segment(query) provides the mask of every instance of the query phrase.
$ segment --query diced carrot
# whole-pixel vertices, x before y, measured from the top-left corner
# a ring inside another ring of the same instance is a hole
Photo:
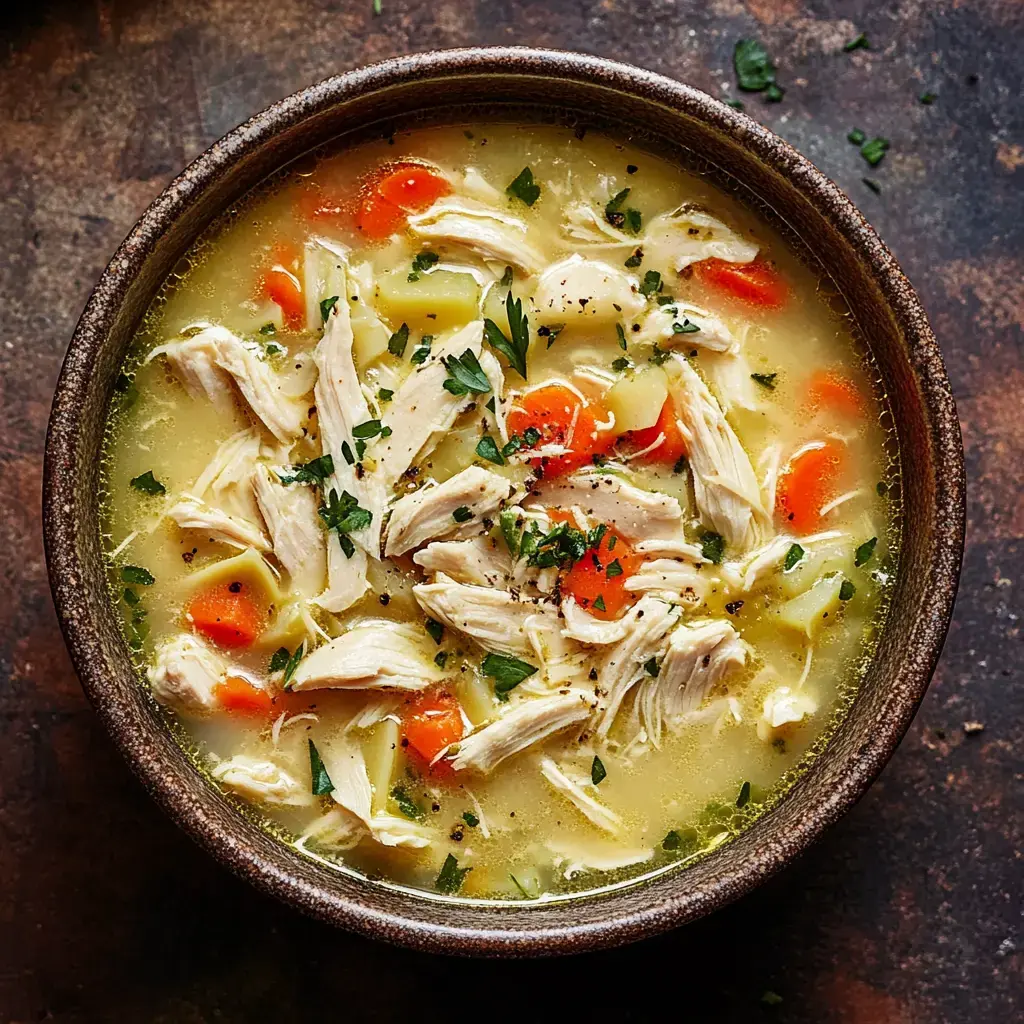
[[[692,269],[697,279],[711,288],[746,303],[767,309],[779,309],[788,301],[789,290],[784,280],[771,264],[760,258],[746,264],[734,263],[717,258],[709,258],[693,264]]]
[[[533,428],[541,434],[536,446],[556,444],[569,449],[564,455],[545,455],[532,460],[530,464],[546,478],[556,477],[591,462],[594,456],[609,452],[614,442],[613,434],[597,430],[596,422],[607,417],[606,411],[594,402],[585,405],[574,391],[560,384],[551,384],[531,391],[521,396],[509,412],[507,424],[510,433],[522,437],[529,428]]]
[[[463,724],[459,704],[455,696],[444,690],[432,690],[407,703],[402,713],[402,737],[404,746],[423,760],[425,768],[447,746],[459,740],[463,734]],[[439,764],[434,766],[434,770],[440,768]]]
[[[261,275],[259,290],[262,297],[268,299],[281,307],[286,326],[293,328],[301,328],[305,318],[305,305],[302,293],[302,288],[297,274],[298,266],[298,252],[293,247],[281,244],[275,247],[271,254],[270,265]]]
[[[816,371],[810,378],[807,385],[808,406],[814,410],[825,410],[852,419],[861,416],[865,410],[864,396],[854,381],[836,369]]]
[[[214,695],[221,707],[228,711],[254,715],[264,715],[275,709],[271,694],[255,685],[245,678],[238,676],[228,676],[214,688]]]
[[[406,224],[406,215],[401,209],[375,192],[369,192],[362,198],[356,218],[356,228],[370,239],[383,240],[401,230]]]
[[[655,444],[661,434],[665,437],[662,442],[645,454],[635,460],[641,463],[669,463],[674,464],[687,453],[687,447],[677,419],[673,401],[671,396],[666,399],[656,423],[652,427],[627,432],[624,438],[629,449],[633,451],[642,451]]]
[[[845,448],[835,441],[826,441],[819,447],[806,449],[791,460],[779,478],[776,490],[776,511],[781,520],[790,528],[800,534],[815,532],[822,527],[821,509],[836,496],[836,488],[845,460]]]
[[[428,166],[415,164],[403,164],[378,179],[376,183],[376,192],[386,200],[408,213],[423,212],[440,198],[451,193],[452,189],[450,184],[444,176]]]
[[[260,603],[252,596],[250,587],[242,582],[236,581],[231,583],[221,584],[197,594],[186,607],[186,616],[195,630],[221,646],[229,648],[248,647],[259,637],[266,625],[266,614]]]
[[[625,581],[636,572],[643,559],[613,527],[609,527],[597,546],[591,548],[563,577],[560,590],[563,596],[572,596],[581,607],[599,619],[606,620],[619,618],[625,609],[633,604],[637,596],[625,589]],[[549,510],[550,517],[555,518],[555,510]]]

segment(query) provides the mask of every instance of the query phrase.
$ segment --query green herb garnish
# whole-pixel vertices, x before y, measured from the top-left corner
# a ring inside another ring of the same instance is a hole
[[[142,567],[130,565],[122,566],[121,573],[121,578],[123,582],[130,584],[148,586],[155,583],[155,577],[146,569]]]
[[[793,543],[787,552],[783,564],[783,571],[787,572],[793,569],[804,557],[806,552],[799,543]]]
[[[355,546],[347,534],[367,528],[372,521],[372,513],[358,505],[358,500],[345,490],[339,499],[336,489],[331,488],[327,502],[319,507],[318,512],[328,531],[336,530],[341,548],[348,558],[354,557]]]
[[[304,464],[299,464],[292,467],[295,472],[291,475],[278,475],[280,482],[286,486],[296,482],[320,485],[335,471],[331,454],[325,454]],[[351,464],[351,450],[346,460]],[[347,444],[343,442],[343,454]]]
[[[858,128],[854,128],[848,133],[847,138],[849,142],[860,147],[866,140],[866,134]]]
[[[474,514],[468,506],[462,505],[453,510],[452,517],[456,523],[462,524],[467,522],[473,518]]]
[[[431,618],[425,619],[425,629],[438,646],[441,644],[444,632],[444,628],[443,624]]]
[[[872,537],[857,547],[855,553],[855,566],[859,567],[865,564],[872,558],[878,539],[877,537]]]
[[[462,813],[462,819],[466,824],[468,826],[472,828],[478,826],[480,822],[478,817],[471,812],[467,811]]]
[[[390,389],[380,388],[377,393],[377,397],[380,402],[389,402],[393,399],[394,391]]]
[[[693,323],[684,317],[683,323],[673,322],[672,327],[673,333],[678,334],[685,334],[696,333],[701,330],[699,326]]]
[[[855,37],[844,44],[843,49],[844,52],[851,52],[861,48],[866,49],[870,49],[868,38],[864,33],[860,33]]]
[[[272,321],[264,324],[259,328],[259,333],[264,336],[276,336],[276,326]]]
[[[639,289],[642,295],[649,298],[662,290],[662,281],[660,272],[652,270],[648,270],[645,274]]]
[[[476,446],[476,454],[480,457],[492,462],[497,465],[505,465],[505,459],[502,455],[497,443],[492,436],[486,434],[481,437]]]
[[[443,383],[443,388],[453,395],[460,396],[471,392],[475,394],[487,394],[491,389],[491,385],[476,356],[471,349],[466,349],[460,357],[451,357],[443,358],[443,363],[450,376]]]
[[[426,361],[430,353],[433,339],[433,335],[423,335],[420,340],[419,346],[414,350],[410,359],[411,365],[421,365]]]
[[[420,253],[413,259],[410,273],[407,278],[411,282],[418,280],[421,272],[428,270],[438,262],[439,258],[438,254],[431,251],[425,251]]]
[[[617,323],[616,328],[618,344],[622,351],[627,351],[627,341],[625,333],[621,323]]]
[[[312,793],[317,796],[330,794],[334,790],[334,785],[325,767],[319,752],[312,739],[308,739],[308,743],[311,774],[311,783]]]
[[[435,886],[438,891],[445,894],[454,894],[461,888],[465,876],[472,868],[459,868],[457,859],[452,854],[448,854],[438,875]]]
[[[514,300],[511,291],[506,298],[506,310],[511,336],[510,340],[490,318],[484,320],[485,338],[490,345],[504,355],[512,367],[525,381],[527,377],[527,353],[529,345],[529,328],[528,321],[522,311],[522,299]]]
[[[503,701],[508,700],[508,694],[523,681],[536,673],[538,669],[526,662],[512,656],[493,654],[488,654],[484,659],[481,665],[481,669],[484,675],[494,679],[494,687],[496,696]]]
[[[565,324],[553,324],[538,327],[537,332],[538,337],[545,337],[547,340],[547,348],[550,349],[566,326]]]
[[[668,349],[662,349],[658,344],[653,344],[651,353],[648,360],[655,365],[660,366],[670,359],[672,355],[672,351]]]
[[[862,183],[871,190],[874,194],[881,194],[881,186],[875,181],[867,177],[862,177]]]
[[[625,372],[630,369],[634,365],[631,359],[626,356],[615,358],[611,365],[612,370],[620,373]]]
[[[937,98],[937,94],[930,92],[924,92],[919,97],[919,102],[925,105],[930,105],[934,103]]]
[[[399,329],[392,334],[388,342],[388,352],[391,354],[400,358],[404,355],[409,339],[409,328],[407,324],[403,322]]]
[[[633,252],[624,262],[624,264],[627,268],[634,269],[641,266],[644,256],[643,249],[638,246]]]
[[[352,436],[357,439],[368,440],[378,436],[387,437],[391,435],[391,430],[388,426],[383,426],[380,420],[374,419],[357,425],[352,428]]]
[[[703,557],[714,564],[720,564],[722,560],[724,553],[725,542],[723,537],[717,533],[709,531],[705,531],[700,536]]]
[[[607,771],[600,758],[595,755],[592,762],[591,771],[591,781],[596,786],[600,784],[607,776]]]
[[[613,578],[622,575],[624,571],[618,559],[614,559],[608,566],[606,572],[606,578]]]
[[[838,596],[841,601],[849,601],[857,591],[853,583],[849,579],[844,579],[841,585]]]
[[[734,67],[739,87],[743,91],[758,92],[766,89],[775,82],[776,68],[767,52],[756,39],[741,39],[735,44],[733,58]]]
[[[123,600],[130,606],[134,606],[138,605],[141,599],[135,592],[129,588],[125,588],[123,591]]]
[[[412,820],[421,820],[425,817],[425,813],[420,805],[414,800],[409,795],[403,786],[397,785],[391,790],[390,795],[395,802],[401,814],[406,817]]]
[[[598,597],[594,600],[593,604],[593,608],[602,612],[607,610],[603,595],[598,595]]]
[[[290,656],[285,666],[282,683],[285,689],[289,689],[289,683],[305,653],[304,646],[304,642],[301,642],[294,652]]]
[[[754,373],[750,375],[755,382],[769,390],[774,390],[776,386],[776,381],[779,373],[760,374],[762,373]]]
[[[338,302],[339,296],[335,295],[320,301],[319,306],[322,322],[326,323],[332,311]]]
[[[540,186],[536,183],[531,169],[527,165],[506,188],[506,193],[511,197],[519,199],[528,206],[532,207],[539,197],[541,192]]]
[[[864,143],[861,147],[861,154],[866,161],[873,167],[877,166],[882,160],[886,152],[890,148],[890,143],[888,139],[881,137],[876,137]]]
[[[287,666],[291,655],[289,651],[286,647],[282,646],[275,651],[270,660],[269,671],[273,673],[284,670]]]
[[[751,789],[750,781],[744,781],[739,792],[736,802],[736,808],[744,808],[750,801]]]
[[[677,831],[671,830],[665,836],[661,844],[663,849],[670,852],[678,850],[681,844],[681,837]]]
[[[150,470],[130,480],[130,486],[134,489],[142,493],[153,496],[166,493],[166,489],[164,485],[158,481]]]

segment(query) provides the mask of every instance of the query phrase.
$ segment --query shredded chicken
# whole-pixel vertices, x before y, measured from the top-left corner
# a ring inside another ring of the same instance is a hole
[[[435,665],[423,632],[415,627],[389,620],[372,620],[347,631],[316,650],[300,662],[291,680],[291,689],[297,691],[323,688],[421,690],[444,677]]]
[[[564,619],[563,636],[591,645],[606,645],[616,643],[621,640],[636,626],[638,613],[646,611],[646,607],[638,603],[619,619],[603,620],[582,609],[573,597],[569,596],[562,601],[561,608]]]
[[[639,488],[614,473],[591,471],[583,471],[550,482],[542,481],[538,484],[544,503],[560,507],[578,506],[596,521],[610,523],[628,540],[635,541],[656,539],[671,540],[683,540],[683,511],[678,500],[672,496]]]
[[[392,433],[375,444],[374,453],[378,463],[376,473],[385,487],[390,489],[416,460],[426,456],[451,428],[460,412],[474,403],[465,396],[454,396],[444,389],[443,385],[449,374],[442,362],[449,357],[460,357],[467,349],[480,358],[483,336],[483,320],[472,322],[454,334],[447,342],[432,353],[423,364],[412,372],[397,391],[382,417],[382,422]]]
[[[539,278],[534,295],[534,304],[538,320],[543,323],[565,322],[575,320],[589,324],[614,323],[638,314],[644,307],[646,301],[639,291],[639,283],[636,277],[604,262],[574,254],[546,268]]]
[[[762,741],[769,742],[785,732],[786,727],[814,714],[817,710],[817,701],[809,694],[783,685],[774,690],[764,699],[762,715],[757,724],[757,734]]]
[[[299,782],[273,761],[251,757],[239,754],[219,763],[210,774],[225,786],[244,797],[277,806],[309,806],[314,799],[307,786]]]
[[[335,808],[315,819],[302,833],[295,845],[303,848],[310,842],[317,846],[331,851],[342,852],[352,849],[361,841],[365,834],[365,830],[360,822],[352,815],[339,808]]]
[[[408,218],[409,231],[423,241],[460,245],[484,259],[508,263],[530,275],[537,273],[545,263],[543,254],[529,243],[527,225],[520,219],[469,198],[448,197],[437,201],[425,212],[412,215]]]
[[[751,411],[759,409],[758,384],[753,380],[751,367],[742,352],[707,352],[700,357],[700,365],[708,380],[711,388],[725,413],[729,414],[734,408]]]
[[[592,824],[609,833],[616,834],[622,830],[622,820],[620,816],[606,807],[585,790],[585,786],[593,784],[583,777],[570,777],[550,757],[543,757],[540,762],[540,769],[545,778],[556,791],[567,798]]]
[[[327,565],[328,585],[324,592],[314,599],[314,603],[331,613],[337,614],[346,610],[362,598],[371,587],[367,578],[368,556],[362,547],[356,547],[352,556],[348,557],[343,550],[336,532],[332,531],[327,534]]]
[[[480,353],[479,363],[490,384],[493,394],[495,408],[492,415],[502,443],[506,443],[509,438],[507,429],[505,405],[502,399],[504,392],[504,373],[500,363],[492,352],[487,349]]]
[[[232,435],[219,446],[213,457],[188,491],[193,496],[231,515],[252,523],[258,523],[260,515],[250,483],[251,474],[260,455],[261,442],[258,430],[247,428]]]
[[[549,849],[556,855],[556,864],[561,870],[565,879],[570,880],[580,874],[590,871],[608,873],[650,861],[654,855],[653,848],[627,848],[607,842],[589,842],[585,844],[556,841],[548,844]]]
[[[261,464],[252,473],[252,484],[260,509],[271,536],[274,553],[288,573],[293,587],[306,599],[312,598],[321,592],[324,586],[327,569],[327,559],[325,535],[317,512],[318,502],[312,489],[301,484],[283,485],[267,467]]]
[[[232,403],[232,381],[253,413],[280,442],[290,442],[300,436],[306,416],[307,403],[300,398],[287,394],[276,373],[264,362],[256,348],[248,346],[240,338],[221,326],[206,325],[191,337],[154,348],[147,360],[163,355],[192,398],[203,398],[225,408]]]
[[[262,552],[271,551],[270,542],[263,532],[251,522],[230,515],[190,495],[183,495],[167,510],[166,515],[181,528],[200,532],[209,540],[230,545],[241,549],[254,548]]]
[[[667,558],[660,558],[644,562],[635,573],[624,581],[625,589],[632,592],[647,592],[670,593],[677,599],[689,605],[700,605],[706,598],[713,581],[711,577],[703,573],[693,564],[682,560]]]
[[[770,517],[761,504],[760,489],[749,458],[718,404],[696,372],[683,357],[675,356],[676,373],[672,381],[672,392],[687,444],[694,481],[694,494],[701,517],[709,527],[721,535],[729,546],[745,552],[763,543],[771,525]]]
[[[562,232],[570,242],[588,247],[605,248],[636,247],[639,241],[637,237],[619,230],[609,223],[603,211],[583,202],[578,202],[569,205],[566,209],[566,219],[562,227]]]
[[[455,770],[472,770],[488,775],[500,763],[515,754],[575,724],[580,723],[590,715],[593,695],[581,690],[573,689],[553,695],[521,700],[509,707],[501,716],[459,742],[450,763]]]
[[[146,671],[153,695],[159,702],[185,714],[202,714],[217,708],[217,700],[213,690],[227,673],[227,665],[219,655],[193,636],[182,633],[164,642],[157,649],[154,664]]]
[[[730,229],[727,225],[696,204],[686,203],[674,211],[654,217],[649,221],[643,240],[644,256],[649,262],[668,265],[677,273],[694,263],[710,258],[716,258],[735,263],[749,263],[756,258],[759,247]]]
[[[504,589],[513,564],[504,544],[486,535],[468,540],[434,541],[413,555],[413,561],[429,574],[440,573],[459,582],[500,589]]]
[[[739,342],[730,330],[721,320],[699,307],[677,301],[670,304],[656,306],[648,312],[640,323],[640,330],[630,333],[630,343],[657,344],[663,348],[667,342],[670,346],[685,349],[697,347],[716,353],[733,353],[739,350]]]
[[[656,675],[647,674],[638,687],[635,708],[646,740],[659,748],[664,727],[674,728],[683,716],[698,709],[715,686],[732,670],[746,664],[747,649],[730,623],[722,619],[681,624],[673,631]]]
[[[390,557],[404,554],[434,539],[450,534],[468,519],[477,520],[496,509],[511,494],[512,486],[508,479],[480,466],[470,466],[436,486],[423,488],[399,499],[393,507],[388,526],[385,554]],[[459,519],[454,518],[456,511],[461,515]]]

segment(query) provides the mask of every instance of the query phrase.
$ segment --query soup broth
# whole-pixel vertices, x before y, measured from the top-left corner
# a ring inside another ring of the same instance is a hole
[[[840,718],[866,668],[896,562],[897,483],[884,431],[885,399],[834,289],[769,225],[709,179],[619,140],[552,127],[476,125],[418,130],[295,164],[230,211],[183,260],[149,311],[119,379],[107,434],[103,502],[112,591],[145,684],[209,779],[304,854],[377,878],[451,896],[535,900],[612,884],[702,856],[747,826],[787,790]]]

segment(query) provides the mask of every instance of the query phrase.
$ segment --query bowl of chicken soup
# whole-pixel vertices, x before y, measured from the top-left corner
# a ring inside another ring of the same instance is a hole
[[[594,57],[521,49],[447,51],[398,59],[325,81],[269,107],[200,156],[148,209],[104,271],[74,335],[56,392],[47,445],[44,518],[51,583],[67,642],[87,694],[140,779],[176,820],[226,865],[305,912],[354,930],[419,948],[492,955],[567,952],[621,943],[691,920],[744,893],[793,859],[864,792],[906,731],[943,644],[963,548],[963,476],[960,434],[939,351],[916,296],[889,252],[840,189],[771,132],[701,92],[654,74]]]

